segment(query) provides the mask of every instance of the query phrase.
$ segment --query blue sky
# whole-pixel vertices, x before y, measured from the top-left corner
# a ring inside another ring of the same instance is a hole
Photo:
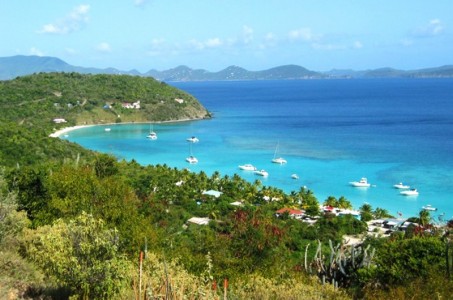
[[[232,65],[240,66],[250,70],[262,70],[285,64],[296,64],[315,71],[327,71],[333,69],[352,69],[359,70],[389,67],[407,70],[453,64],[453,0],[336,0],[125,0],[112,1],[108,0],[85,1],[63,0],[0,0],[0,57],[19,55],[34,55],[58,57],[73,65],[98,68],[112,67],[124,70],[136,69],[144,73],[150,69],[165,70],[181,65],[215,72]]]

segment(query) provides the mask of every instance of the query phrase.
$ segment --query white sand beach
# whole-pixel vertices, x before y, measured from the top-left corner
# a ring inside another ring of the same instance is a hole
[[[56,131],[48,136],[51,137],[58,137],[63,134],[65,134],[73,130],[75,130],[86,127],[97,126],[95,125],[77,125],[79,126],[66,127]]]

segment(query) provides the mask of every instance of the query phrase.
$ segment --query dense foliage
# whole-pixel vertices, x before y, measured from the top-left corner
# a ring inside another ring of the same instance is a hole
[[[2,142],[0,146],[0,164],[5,166],[26,165],[43,160],[53,160],[74,159],[79,155],[87,155],[87,151],[78,146],[68,142],[59,141],[48,137],[55,129],[76,125],[127,122],[155,122],[188,119],[208,118],[210,113],[192,96],[185,92],[153,79],[149,78],[120,75],[84,75],[76,73],[41,73],[33,75],[21,77],[8,81],[0,81],[0,105],[2,112],[0,116],[0,138]],[[122,103],[132,103],[140,101],[140,109],[124,108]],[[55,123],[53,119],[65,119],[64,123]]]
[[[148,77],[144,77],[120,75],[84,75],[76,73],[41,73],[33,75],[20,77],[10,81],[0,81],[0,104],[3,110],[2,119],[13,121],[32,126],[40,125],[40,127],[49,128],[54,118],[64,118],[69,122],[64,125],[103,123],[107,122],[146,121],[165,121],[208,117],[208,112],[195,98],[185,92]],[[140,109],[130,109],[121,107],[123,103],[132,103],[140,101]],[[178,102],[177,98],[183,100]]]

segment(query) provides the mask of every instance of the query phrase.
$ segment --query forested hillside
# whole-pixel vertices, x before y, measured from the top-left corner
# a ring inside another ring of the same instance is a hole
[[[33,75],[21,77],[8,81],[0,81],[0,120],[2,128],[0,135],[2,142],[0,146],[0,164],[5,165],[26,164],[46,158],[67,158],[88,152],[73,144],[48,138],[49,134],[60,128],[77,125],[130,122],[156,122],[208,118],[210,114],[197,99],[185,92],[152,79],[135,76],[117,75],[84,75],[76,73],[42,73]],[[139,107],[130,107],[135,102]],[[62,123],[57,123],[55,119],[60,119]]]

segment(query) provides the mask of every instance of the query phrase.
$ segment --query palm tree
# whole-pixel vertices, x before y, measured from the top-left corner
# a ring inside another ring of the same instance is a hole
[[[366,222],[371,220],[373,218],[372,211],[372,207],[370,204],[366,203],[359,208],[360,210],[361,220]]]
[[[419,213],[419,224],[423,227],[424,227],[429,224],[430,219],[431,219],[429,211],[425,210],[421,210]]]
[[[334,196],[330,196],[324,201],[323,205],[325,206],[338,207],[338,201]]]
[[[338,200],[338,207],[344,209],[352,209],[352,205],[350,201],[348,200],[343,196],[341,196]]]
[[[384,218],[391,217],[387,210],[382,208],[379,208],[379,207],[374,210],[374,217],[378,219],[380,219]]]

